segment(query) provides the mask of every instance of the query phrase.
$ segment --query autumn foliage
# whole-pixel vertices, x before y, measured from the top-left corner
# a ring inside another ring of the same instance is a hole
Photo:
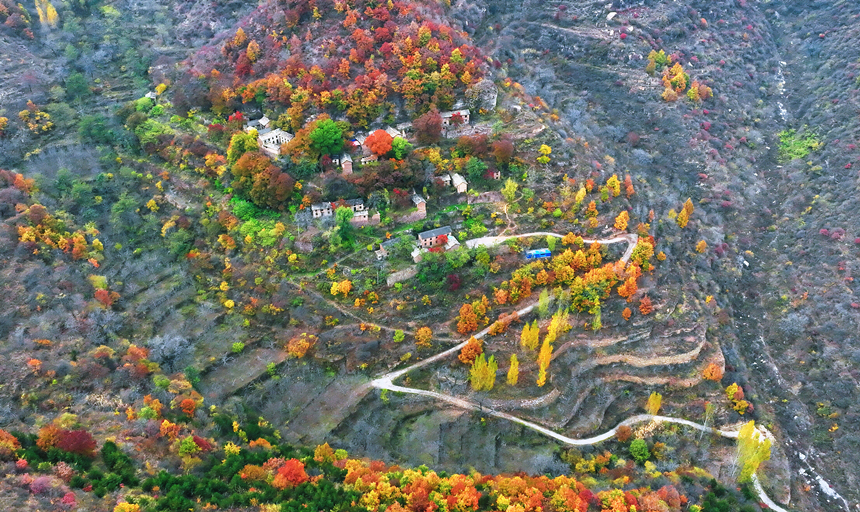
[[[429,347],[432,337],[432,330],[428,327],[422,327],[416,331],[416,344],[420,347]]]
[[[471,365],[480,354],[483,353],[483,345],[482,341],[472,336],[461,350],[458,359],[465,364]]]
[[[642,315],[647,315],[652,312],[653,308],[650,298],[645,296],[640,299],[639,310]]]
[[[703,378],[707,380],[718,382],[722,379],[724,373],[722,368],[718,365],[714,363],[710,363],[703,371]]]
[[[0,460],[11,460],[14,458],[15,452],[21,445],[17,438],[4,430],[0,429]]]
[[[365,142],[365,146],[374,154],[381,157],[389,153],[392,149],[392,145],[393,137],[384,130],[376,130],[368,136]]]
[[[296,459],[288,459],[278,470],[271,484],[275,489],[285,489],[294,487],[308,481],[309,477],[305,470],[304,464],[300,461]]]
[[[474,310],[472,304],[464,304],[460,309],[459,313],[460,313],[457,327],[457,331],[462,334],[473,332],[477,329],[477,315]]]

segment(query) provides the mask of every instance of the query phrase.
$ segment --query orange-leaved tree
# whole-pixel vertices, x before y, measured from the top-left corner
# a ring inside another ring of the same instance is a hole
[[[722,379],[724,373],[723,368],[715,363],[711,363],[703,370],[703,378],[707,380],[718,382]]]
[[[383,156],[389,153],[392,149],[392,145],[393,137],[384,130],[376,130],[368,136],[365,142],[365,146],[373,153],[378,156]]]
[[[471,365],[479,355],[483,353],[483,346],[482,341],[472,336],[461,350],[458,359],[463,363]]]
[[[458,333],[464,334],[472,332],[476,330],[478,326],[478,319],[473,307],[472,304],[464,304],[460,309],[460,313],[457,327]]]
[[[640,299],[639,311],[643,315],[648,315],[653,309],[651,301],[649,297],[645,296]]]

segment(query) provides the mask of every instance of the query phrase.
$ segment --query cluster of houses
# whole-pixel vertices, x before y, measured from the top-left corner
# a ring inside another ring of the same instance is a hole
[[[259,119],[248,121],[244,128],[247,133],[256,129],[260,150],[273,159],[281,155],[281,146],[293,139],[293,135],[279,128],[273,128],[268,117],[264,116]],[[417,239],[409,239],[412,259],[416,262],[420,262],[423,253],[435,248],[450,250],[460,245],[458,240],[453,236],[451,227],[446,226],[418,233]],[[342,206],[351,208],[354,213],[352,223],[363,224],[379,222],[379,213],[372,216],[362,199],[350,199],[333,202],[324,202],[312,204],[310,210],[313,219],[322,219],[334,215],[336,209]],[[446,137],[455,136],[461,127],[470,125],[470,112],[467,108],[439,113],[442,118],[443,132]],[[378,157],[364,145],[369,134],[362,133],[356,135],[352,142],[353,150],[360,150],[360,157],[356,157],[360,165],[377,161]],[[467,193],[468,183],[460,173],[447,173],[438,177],[445,186],[453,187],[457,193]],[[378,260],[386,259],[396,244],[403,243],[407,234],[381,243],[376,255]],[[341,168],[343,174],[352,174],[354,161],[351,153],[345,152],[340,156],[333,158],[333,163]],[[393,127],[387,126],[383,130],[393,138],[398,137],[406,138],[412,131],[412,123],[403,123]],[[426,200],[414,191],[411,200],[417,210],[412,220],[426,218]],[[497,170],[494,178],[499,179]]]
[[[423,253],[438,247],[446,251],[453,249],[459,246],[459,242],[453,234],[450,226],[445,226],[419,233],[416,240],[404,235],[380,243],[380,247],[375,253],[378,260],[386,259],[397,245],[402,243],[406,240],[410,244],[411,250],[410,254],[414,262],[420,262],[422,258]]]
[[[264,115],[261,119],[248,121],[244,128],[247,133],[253,130],[257,131],[259,147],[261,151],[274,159],[280,156],[282,145],[293,139],[293,135],[279,128],[272,128],[270,119]],[[454,135],[460,126],[467,126],[470,121],[470,111],[466,109],[441,112],[443,128],[446,137]],[[369,134],[357,134],[352,141],[353,146],[361,150],[360,164],[365,164],[377,161],[378,157],[369,150],[364,144]],[[412,123],[400,123],[394,127],[387,126],[383,130],[393,138],[398,137],[407,138],[407,134],[412,133]],[[351,155],[345,152],[338,157],[333,158],[333,162],[341,168],[344,174],[351,174],[353,170],[353,160]]]
[[[351,222],[355,224],[365,224],[370,223],[375,224],[379,222],[379,212],[370,217],[370,212],[362,199],[350,199],[331,202],[323,202],[312,204],[310,210],[313,219],[320,219],[334,215],[336,209],[342,206],[352,209],[354,213]],[[414,191],[411,199],[416,208],[416,211],[411,220],[420,220],[426,218],[426,200]]]

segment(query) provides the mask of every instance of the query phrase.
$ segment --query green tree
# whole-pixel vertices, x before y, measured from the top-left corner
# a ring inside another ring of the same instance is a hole
[[[316,128],[309,134],[310,144],[311,148],[315,150],[322,155],[336,155],[341,153],[343,149],[343,130],[332,119],[324,119],[317,122]]]
[[[452,269],[456,269],[460,268],[470,261],[470,255],[468,249],[462,246],[457,247],[457,248],[445,253],[446,262],[450,265]]]
[[[550,300],[548,289],[544,288],[541,292],[539,297],[538,310],[538,314],[540,318],[546,318],[548,315],[548,311]]]
[[[172,134],[173,132],[169,126],[159,123],[151,119],[146,119],[144,122],[137,126],[134,130],[135,135],[137,135],[141,145],[156,143],[160,135]]]
[[[649,450],[645,441],[641,439],[636,439],[630,443],[629,450],[630,454],[637,462],[641,464],[648,460],[651,454]]]
[[[187,437],[182,439],[180,443],[178,453],[183,456],[189,456],[202,450],[194,441],[192,436]]]
[[[465,166],[465,170],[470,179],[474,181],[483,177],[488,167],[483,161],[475,157],[471,157]]]
[[[232,137],[227,152],[227,160],[230,165],[235,164],[244,153],[251,151],[257,151],[259,148],[257,140],[257,134],[255,130],[250,131],[252,132],[237,132]]]
[[[401,160],[405,158],[409,154],[413,147],[407,140],[401,137],[395,137],[392,142],[392,150],[396,159]]]
[[[550,251],[554,251],[556,246],[557,240],[558,240],[556,237],[552,236],[547,236],[547,245],[550,250]]]
[[[506,181],[502,190],[502,194],[505,199],[509,204],[513,204],[516,198],[516,194],[518,189],[518,184],[511,179],[509,177]]]
[[[80,100],[90,95],[91,91],[86,79],[82,74],[77,72],[70,75],[65,82],[65,88],[68,98],[74,100]]]
[[[348,248],[352,247],[354,229],[351,223],[354,213],[352,209],[344,206],[339,206],[335,211],[335,218],[336,226],[329,240],[330,247],[329,248],[330,252],[335,252],[343,247]]]

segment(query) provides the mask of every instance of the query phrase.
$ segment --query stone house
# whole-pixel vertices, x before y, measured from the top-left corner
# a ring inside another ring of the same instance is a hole
[[[470,111],[467,109],[460,109],[462,110],[457,110],[442,112],[440,113],[442,118],[442,124],[444,129],[455,128],[451,120],[455,115],[459,114],[463,120],[462,126],[468,125],[470,121]]]
[[[402,237],[397,237],[385,241],[380,243],[380,248],[375,252],[378,260],[386,259],[389,255],[391,250],[404,238]]]
[[[426,218],[426,200],[422,197],[416,193],[413,193],[412,200],[413,203],[416,207],[421,219]]]

